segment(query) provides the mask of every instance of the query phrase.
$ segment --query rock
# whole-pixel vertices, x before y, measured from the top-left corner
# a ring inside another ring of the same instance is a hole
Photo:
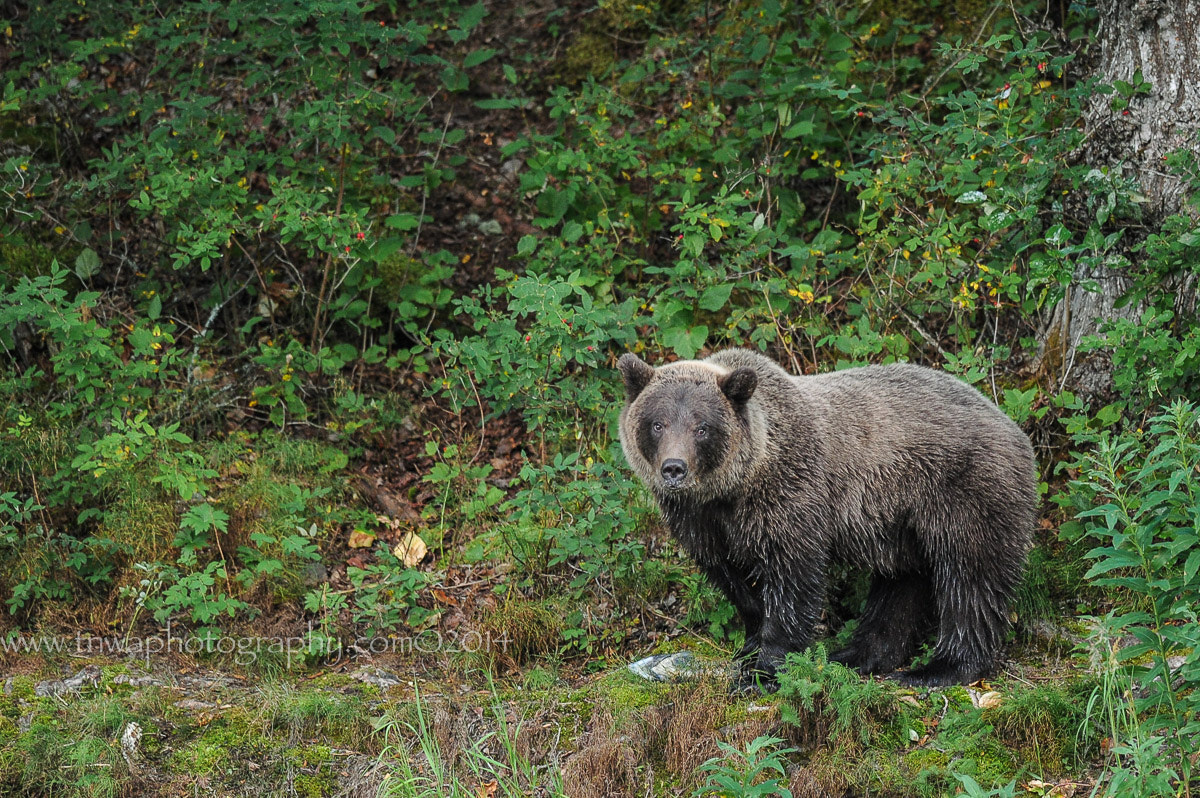
[[[59,695],[69,692],[78,692],[84,684],[98,684],[101,676],[101,670],[99,666],[93,664],[85,667],[73,676],[64,680],[48,680],[40,682],[35,686],[35,694],[40,697]]]
[[[135,769],[134,762],[138,752],[138,748],[142,735],[142,729],[140,725],[135,722],[130,721],[126,725],[121,737],[120,743],[122,754],[131,771]]]
[[[215,709],[216,707],[214,704],[191,698],[188,698],[175,702],[174,706],[184,710],[198,712]]]
[[[149,675],[137,676],[124,673],[115,676],[113,680],[114,684],[128,684],[133,687],[156,686],[164,686],[164,682]]]
[[[683,651],[672,654],[655,655],[644,658],[627,666],[630,671],[641,678],[650,681],[663,682],[684,681],[696,678],[704,672],[690,651]]]
[[[351,674],[350,677],[359,681],[385,689],[402,684],[401,680],[393,674],[378,668],[364,667]]]
[[[490,219],[479,224],[478,228],[481,233],[498,236],[504,233],[502,225],[496,219]]]

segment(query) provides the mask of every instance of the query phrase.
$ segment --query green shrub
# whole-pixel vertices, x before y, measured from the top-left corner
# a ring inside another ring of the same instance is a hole
[[[1200,499],[1200,408],[1180,399],[1149,420],[1146,428],[1101,437],[1094,451],[1082,457],[1080,477],[1070,486],[1069,498],[1076,509],[1083,536],[1098,544],[1086,555],[1094,561],[1086,577],[1109,589],[1118,604],[1105,616],[1097,621],[1093,647],[1109,688],[1097,694],[1098,722],[1115,743],[1105,785],[1109,794],[1173,795],[1177,784],[1188,784],[1193,770],[1191,737],[1197,733],[1197,664],[1200,654],[1196,607],[1200,605],[1200,538],[1195,525]]]

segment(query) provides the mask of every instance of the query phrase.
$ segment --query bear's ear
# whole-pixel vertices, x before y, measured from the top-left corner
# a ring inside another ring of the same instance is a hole
[[[632,353],[623,354],[617,364],[626,388],[628,401],[632,403],[648,384],[654,375],[655,369]]]
[[[757,374],[752,368],[742,367],[718,379],[718,386],[731,403],[737,406],[744,405],[752,396],[757,386]]]

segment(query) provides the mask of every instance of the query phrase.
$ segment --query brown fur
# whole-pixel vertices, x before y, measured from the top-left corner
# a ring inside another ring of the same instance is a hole
[[[1008,602],[1022,571],[1036,514],[1034,455],[1025,433],[977,391],[946,373],[911,365],[874,366],[796,378],[762,355],[736,349],[655,369],[628,353],[618,363],[628,392],[620,423],[621,445],[632,468],[652,491],[672,532],[737,609],[746,627],[747,653],[757,650],[755,669],[772,676],[787,653],[807,647],[822,608],[828,568],[836,560],[867,569],[874,575],[866,610],[850,645],[833,657],[865,672],[890,672],[908,663],[929,626],[938,628],[933,661],[904,678],[917,683],[942,684],[975,680],[993,669],[1008,625]]]

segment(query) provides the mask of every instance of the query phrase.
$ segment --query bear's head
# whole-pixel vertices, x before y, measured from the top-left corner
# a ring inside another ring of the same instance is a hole
[[[619,425],[623,452],[636,474],[658,495],[694,493],[710,497],[721,493],[734,462],[744,460],[745,440],[751,433],[750,403],[758,385],[758,376],[752,368],[728,369],[707,361],[679,361],[655,369],[633,354],[624,354],[617,363],[628,394]]]

